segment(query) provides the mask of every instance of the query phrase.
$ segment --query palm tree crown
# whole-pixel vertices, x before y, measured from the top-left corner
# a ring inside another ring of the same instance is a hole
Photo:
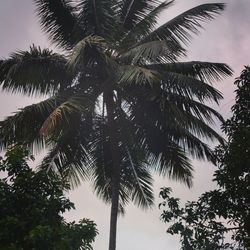
[[[152,181],[152,170],[184,182],[190,186],[192,181],[192,168],[188,156],[214,161],[212,151],[201,138],[223,140],[211,127],[215,118],[222,120],[221,115],[204,103],[209,100],[217,103],[223,96],[209,84],[233,73],[226,64],[194,61],[188,62],[179,62],[186,54],[185,46],[189,41],[192,34],[196,34],[204,21],[211,20],[224,9],[224,4],[204,4],[187,11],[157,28],[157,19],[160,13],[173,5],[174,1],[140,0],[34,0],[42,27],[48,34],[52,42],[64,50],[65,54],[61,55],[50,50],[32,46],[29,51],[21,51],[14,53],[7,59],[0,60],[0,82],[3,90],[31,95],[40,95],[49,97],[42,102],[25,107],[0,123],[1,148],[5,148],[14,144],[24,144],[36,149],[46,146],[49,151],[41,166],[59,171],[77,184],[81,178],[92,178],[96,193],[106,201],[114,201],[119,195],[119,207],[121,212],[126,203],[133,200],[140,206],[147,207],[153,204]],[[119,192],[115,195],[115,188]]]

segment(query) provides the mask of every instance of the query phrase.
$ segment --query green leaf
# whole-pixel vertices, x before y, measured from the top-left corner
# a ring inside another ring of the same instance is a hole
[[[189,62],[178,62],[162,64],[153,64],[149,66],[151,68],[163,72],[165,71],[172,72],[188,76],[188,77],[195,78],[207,83],[210,83],[224,79],[226,77],[231,76],[233,72],[232,70],[228,65],[220,63],[203,62],[197,61],[191,61]]]
[[[93,112],[94,107],[94,103],[91,101],[85,96],[74,96],[69,98],[64,102],[54,109],[44,122],[40,130],[40,134],[44,136],[47,136],[60,126],[60,124],[66,124],[70,125],[70,117],[76,113],[80,113],[83,114],[89,112]]]
[[[35,94],[40,95],[45,95],[49,94],[51,95],[60,89],[64,88],[71,83],[72,77],[67,71],[67,60],[61,55],[54,53],[48,49],[42,49],[33,45],[30,47],[30,51],[20,51],[12,54],[9,59],[2,60],[0,64],[0,83],[3,90],[14,93],[21,93],[26,94],[30,96]]]
[[[179,57],[184,55],[184,50],[181,49],[183,48],[177,48],[170,42],[165,40],[163,41],[153,41],[145,43],[141,45],[139,45],[121,54],[119,57],[126,62],[132,63],[136,65],[138,65],[142,64],[147,65],[151,63],[160,62],[172,62],[176,61]]]
[[[104,0],[79,0],[77,6],[78,10],[79,8],[78,20],[87,35],[88,36],[93,34],[99,36],[103,37],[109,40],[113,40],[113,30],[118,30],[119,28],[117,16],[117,7],[116,1]]]
[[[39,150],[44,148],[45,142],[39,134],[39,131],[42,125],[46,118],[53,110],[60,101],[55,97],[54,97],[26,107],[17,112],[13,115],[8,117],[4,120],[0,122],[1,147],[5,149],[14,144],[28,145],[35,149]]]
[[[158,82],[159,84],[159,79],[158,72],[156,71],[145,68],[146,67],[135,66],[125,65],[127,66],[123,66],[119,67],[118,76],[119,82],[120,84],[133,85],[144,85],[148,84],[152,86],[156,83]]]
[[[140,44],[150,41],[159,40],[163,40],[167,39],[172,41],[174,44],[178,44],[180,42],[186,43],[189,42],[192,33],[197,34],[200,27],[202,28],[201,23],[206,21],[211,20],[223,10],[224,10],[225,6],[224,4],[216,3],[212,3],[210,4],[205,4],[197,6],[181,14],[169,21],[164,24],[145,37],[140,41]]]
[[[161,3],[157,6],[145,16],[142,20],[135,24],[135,26],[127,33],[125,35],[122,40],[122,46],[126,47],[131,44],[132,45],[139,41],[143,35],[144,36],[150,34],[150,33],[156,24],[157,26],[157,20],[159,16],[163,11],[171,6],[174,2],[174,0],[170,1],[168,0]]]
[[[120,18],[123,26],[128,30],[132,29],[135,25],[143,19],[150,12],[158,6],[159,2],[154,0],[122,0],[121,3],[121,11]]]
[[[57,44],[58,44],[64,48],[69,49],[73,47],[79,40],[85,36],[85,32],[83,28],[79,24],[77,15],[78,9],[77,7],[73,5],[73,1],[69,0],[34,0],[36,6],[36,10],[38,15],[40,19],[40,22],[44,30],[50,34],[50,39]]]

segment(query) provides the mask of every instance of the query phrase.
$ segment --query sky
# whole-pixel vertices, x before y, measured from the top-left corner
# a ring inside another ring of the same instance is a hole
[[[229,64],[234,70],[234,76],[214,85],[224,94],[224,99],[216,109],[227,119],[230,115],[230,108],[234,101],[234,78],[238,76],[244,65],[250,64],[250,34],[249,30],[250,18],[250,0],[224,0],[227,5],[226,10],[216,20],[204,25],[204,29],[201,34],[193,39],[189,47],[189,51],[187,60],[193,60],[217,62],[223,62]],[[175,196],[182,198],[183,201],[196,199],[202,192],[207,191],[213,188],[212,177],[214,168],[210,163],[204,162],[193,161],[195,171],[193,188],[189,189],[182,185],[166,179],[155,177],[155,207],[149,211],[143,211],[133,206],[128,206],[124,217],[119,217],[118,226],[117,250],[176,250],[180,248],[178,237],[173,237],[165,233],[167,225],[160,221],[160,211],[157,205],[159,203],[158,194],[161,187],[166,186],[172,186]],[[45,47],[54,48],[48,41],[47,36],[41,31],[38,20],[35,14],[35,9],[31,0],[0,0],[0,57],[7,57],[12,52],[18,50],[26,50],[33,44]],[[70,212],[66,214],[66,220],[78,220],[84,217],[92,219],[97,223],[99,234],[94,245],[94,250],[100,250],[107,249],[108,244],[109,222],[109,207],[95,197],[89,184],[84,183],[80,186],[68,194],[70,198],[76,205],[76,210]],[[30,98],[19,95],[11,95],[7,93],[0,93],[0,121],[19,108],[38,101],[36,97]],[[190,8],[200,4],[207,3],[216,2],[216,0],[176,0],[175,6],[163,13],[159,19],[159,24],[162,24],[173,17]],[[218,131],[221,124],[216,124],[215,127]],[[41,155],[36,158],[41,158]]]

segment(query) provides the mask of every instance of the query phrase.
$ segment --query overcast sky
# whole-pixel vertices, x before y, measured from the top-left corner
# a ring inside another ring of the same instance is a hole
[[[230,107],[234,103],[233,84],[233,78],[238,76],[244,65],[250,64],[250,34],[249,30],[250,18],[250,0],[223,0],[228,4],[226,9],[221,16],[214,21],[206,25],[201,34],[193,40],[189,48],[188,60],[194,60],[218,62],[224,62],[230,65],[235,71],[234,77],[227,79],[215,86],[223,93],[225,99],[221,103],[220,107],[215,107],[227,118],[230,114]],[[180,248],[178,238],[175,238],[165,233],[167,226],[159,220],[160,212],[157,207],[158,202],[157,197],[160,187],[167,186],[173,186],[175,195],[180,197],[184,200],[189,200],[197,198],[202,192],[213,188],[212,177],[214,168],[208,163],[194,161],[195,170],[194,187],[190,190],[183,186],[165,179],[155,178],[156,207],[150,211],[142,211],[132,206],[128,207],[125,217],[119,218],[117,250],[176,250]],[[19,49],[23,50],[28,48],[33,43],[42,47],[48,47],[53,48],[49,43],[45,34],[42,33],[35,15],[32,0],[0,0],[0,57],[8,57],[9,53]],[[109,222],[109,206],[105,206],[101,201],[96,199],[88,184],[84,184],[70,193],[69,196],[76,206],[76,210],[69,213],[66,216],[68,220],[77,220],[84,217],[92,219],[97,223],[100,233],[96,240],[94,250],[100,250],[107,249],[108,242]],[[36,101],[38,99],[0,93],[0,120],[19,108]],[[176,5],[170,9],[160,17],[159,23],[163,23],[172,17],[198,4],[216,2],[208,0],[176,0]],[[216,124],[218,129],[221,124]]]

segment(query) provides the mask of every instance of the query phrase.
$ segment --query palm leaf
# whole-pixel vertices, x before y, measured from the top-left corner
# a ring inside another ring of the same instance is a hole
[[[29,95],[38,94],[42,95],[51,94],[58,90],[66,87],[71,81],[71,76],[68,74],[66,65],[67,63],[66,59],[62,56],[51,51],[47,49],[42,49],[33,45],[30,49],[30,51],[20,51],[12,54],[10,58],[2,61],[0,65],[0,82],[2,85],[2,89],[14,93],[23,93]]]
[[[177,168],[180,167],[182,172],[185,177],[185,169],[187,172],[184,181],[191,180],[191,167],[186,154],[188,153],[200,159],[206,159],[213,160],[213,156],[211,151],[207,145],[199,140],[198,138],[216,139],[222,141],[223,139],[208,125],[206,120],[203,121],[199,118],[195,116],[191,110],[185,110],[182,103],[173,103],[166,98],[167,103],[163,106],[157,99],[150,98],[148,102],[146,97],[142,98],[142,102],[137,101],[135,105],[130,107],[131,118],[134,122],[137,129],[136,135],[141,139],[142,145],[154,161],[152,163],[158,165],[157,171],[163,174],[172,173],[172,171],[178,171],[178,169],[173,170],[174,166]],[[203,115],[206,106],[199,107]],[[173,155],[175,150],[177,150],[177,156]],[[213,112],[210,108],[208,112]],[[221,116],[214,111],[216,115]],[[177,175],[180,177],[181,172]],[[200,111],[195,111],[199,114]],[[170,169],[167,168],[169,164]]]
[[[122,153],[122,161],[121,165],[122,167],[121,178],[129,190],[130,194],[130,199],[138,206],[144,208],[150,208],[153,204],[154,197],[153,193],[152,182],[152,177],[150,169],[151,166],[149,166],[147,160],[147,156],[141,147],[141,143],[140,142],[135,135],[137,129],[133,121],[129,115],[127,111],[123,111],[125,110],[121,107],[116,110],[117,122],[117,127],[119,127],[120,148]],[[126,109],[126,105],[123,107]]]
[[[171,6],[174,2],[174,0],[168,1],[170,0],[168,0],[161,3],[157,6],[150,12],[139,22],[128,32],[125,35],[122,40],[121,46],[126,48],[131,47],[128,45],[133,45],[141,39],[141,37],[146,36],[144,35],[149,35],[152,30],[152,29],[157,23],[157,19],[160,13],[164,10]]]
[[[162,95],[159,99],[160,104],[162,108],[173,105],[177,107],[186,113],[191,114],[197,117],[201,120],[207,122],[205,123],[214,124],[214,118],[218,119],[218,121],[223,122],[224,122],[224,120],[221,114],[212,108],[206,105],[195,100],[189,98],[185,96],[177,95],[179,94],[167,93],[162,93]]]
[[[220,3],[212,3],[210,4],[205,4],[197,6],[179,15],[161,26],[145,37],[140,41],[140,44],[150,41],[159,40],[163,40],[168,39],[177,44],[180,42],[187,43],[191,37],[191,33],[198,34],[198,29],[202,27],[201,23],[206,21],[211,20],[225,8],[225,5]]]
[[[141,106],[138,102],[138,111],[132,111],[134,117],[134,121],[138,123],[139,126],[144,126],[143,134],[146,134],[151,145],[151,148],[157,148],[170,140],[180,146],[184,152],[200,159],[213,161],[214,159],[212,151],[206,144],[202,142],[199,138],[204,138],[204,136],[208,139],[212,137],[222,141],[223,139],[216,133],[211,131],[207,125],[208,122],[212,122],[214,117],[224,120],[218,112],[207,106],[196,101],[188,99],[184,97],[173,96],[165,94],[167,95],[154,100],[154,104],[149,104],[148,105],[142,104],[145,108],[141,108]],[[202,121],[202,124],[196,124],[196,119]],[[147,120],[146,114],[151,120]],[[153,110],[152,106],[156,106]]]
[[[81,72],[81,75],[86,76],[86,80],[90,81],[91,78],[98,79],[98,76],[101,80],[109,74],[113,74],[118,65],[117,65],[116,61],[112,58],[112,50],[109,46],[107,42],[101,37],[97,36],[88,36],[82,40],[74,47],[71,55],[69,59],[68,66],[75,74],[75,75],[79,75],[78,72]],[[93,80],[92,83],[93,85]]]
[[[107,44],[103,38],[98,36],[92,36],[92,35],[86,37],[76,44],[74,47],[68,63],[71,68],[76,69],[77,69],[77,65],[81,64],[84,65],[93,64],[96,60],[97,59],[93,58],[93,53],[91,57],[91,55],[87,54],[89,50],[91,50],[95,49],[101,52],[105,51],[107,48]]]
[[[124,82],[131,83],[127,85],[125,90],[128,95],[130,95],[129,92],[142,94],[145,91],[151,91],[145,87],[145,82],[150,82],[151,87],[156,87],[155,90],[160,91],[159,86],[155,83],[160,82],[161,88],[162,89],[167,92],[191,99],[197,98],[200,102],[209,101],[213,101],[217,102],[222,99],[221,93],[209,84],[203,81],[203,79],[209,80],[220,79],[224,76],[231,74],[231,72],[226,65],[222,64],[212,66],[212,62],[209,67],[205,69],[201,69],[201,73],[197,70],[190,70],[183,73],[178,69],[178,65],[182,65],[182,63],[169,63],[165,64],[158,64],[146,65],[143,67],[138,67],[136,66],[130,70],[130,67],[125,67],[121,74],[124,79],[120,82]],[[136,87],[134,84],[138,85],[140,79],[144,80],[140,86]],[[144,70],[145,68],[151,71]],[[140,70],[143,69],[143,72]],[[145,75],[143,74],[145,71]],[[132,88],[134,89],[132,92]]]
[[[179,126],[174,126],[176,127],[170,128],[175,131],[174,132],[173,140],[184,149],[184,151],[196,158],[200,160],[208,160],[211,162],[215,163],[215,159],[213,150],[205,143],[188,131]]]
[[[144,208],[148,208],[152,207],[154,198],[152,184],[152,177],[150,171],[148,170],[150,169],[145,166],[146,165],[144,162],[144,166],[142,163],[138,162],[138,157],[134,156],[136,151],[134,151],[136,150],[131,148],[131,152],[128,148],[127,151],[128,157],[127,168],[130,168],[126,171],[128,172],[132,172],[133,179],[131,177],[126,181],[131,182],[132,191],[132,195],[131,200],[140,207]]]
[[[163,175],[167,175],[168,177],[184,183],[189,186],[193,185],[192,184],[192,167],[186,153],[183,148],[174,141],[172,137],[173,130],[168,129],[163,131],[160,127],[164,126],[154,119],[153,115],[151,120],[148,119],[147,116],[151,117],[152,113],[148,112],[146,117],[142,109],[141,112],[141,116],[146,118],[142,119],[132,111],[133,120],[136,124],[137,130],[137,137],[140,138],[141,142],[139,145],[143,148],[147,155],[148,163],[152,169],[155,169],[158,174]]]
[[[181,181],[189,187],[193,186],[192,185],[192,178],[193,180],[192,171],[193,169],[188,157],[187,157],[185,152],[179,147],[176,145],[171,146],[168,146],[166,150],[158,156],[158,166],[156,166],[157,171],[161,174],[163,175],[167,175],[168,177],[177,181]]]
[[[120,18],[123,26],[128,30],[132,29],[135,25],[143,19],[150,12],[157,7],[160,2],[155,0],[122,0],[121,3],[121,9]]]
[[[197,61],[192,61],[188,62],[179,62],[163,64],[153,64],[149,66],[149,68],[163,72],[167,71],[176,73],[188,76],[189,77],[195,78],[208,83],[221,80],[228,76],[231,76],[233,72],[231,68],[228,65],[221,63],[203,62]]]
[[[114,29],[117,30],[118,27],[117,23],[119,20],[115,19],[116,13],[116,8],[115,1],[105,0],[80,0],[77,6],[79,10],[78,18],[79,22],[84,29],[84,33],[88,35],[93,35],[101,36],[108,39],[112,37],[111,34]]]
[[[174,62],[181,56],[185,55],[185,51],[181,48],[178,48],[171,43],[171,42],[165,40],[163,41],[153,41],[139,45],[131,49],[126,51],[125,53],[121,53],[120,57],[123,61],[128,62],[126,63],[131,62],[138,65],[142,64],[146,64],[147,65],[151,63],[162,62]]]
[[[192,77],[186,76],[182,74],[171,72],[165,72],[165,73],[162,77],[162,88],[167,91],[172,93],[176,93],[183,96],[186,96],[192,99],[193,98],[197,98],[199,101],[204,102],[205,100],[214,101],[218,104],[218,101],[222,99],[222,95],[220,92],[210,85],[204,82]]]
[[[195,115],[192,109],[188,110],[180,103],[173,102],[167,99],[169,98],[164,98],[165,104],[161,101],[157,99],[153,99],[151,94],[151,98],[150,96],[141,97],[142,99],[137,101],[134,105],[131,105],[130,110],[131,114],[134,118],[134,120],[138,125],[142,132],[142,134],[145,134],[155,141],[154,138],[159,137],[158,140],[159,140],[158,144],[164,144],[164,138],[170,138],[174,134],[170,129],[169,125],[174,128],[176,126],[180,126],[194,134],[200,138],[205,138],[211,140],[217,139],[215,140],[224,141],[219,134],[211,128],[208,124],[211,120],[204,119],[200,118],[205,115],[204,111],[203,109],[201,114],[198,108],[197,109],[198,115]],[[222,118],[214,110],[213,114],[217,116],[214,117]],[[212,112],[211,110],[207,110],[205,106],[201,107],[208,112]],[[157,147],[157,142],[155,142],[155,146]]]
[[[81,181],[86,180],[89,178],[88,168],[91,163],[91,158],[84,148],[83,145],[73,140],[68,136],[64,135],[57,143],[49,152],[43,160],[41,164],[38,168],[45,170],[48,172],[52,171],[60,174],[66,181],[70,183],[73,188],[80,185]]]
[[[89,99],[85,96],[72,96],[58,106],[46,119],[41,127],[40,131],[40,135],[47,136],[55,131],[53,130],[58,130],[59,127],[70,126],[70,121],[72,116],[78,113],[84,114],[85,113],[93,112],[94,108],[94,103]]]
[[[127,123],[124,119],[125,124],[120,127],[119,134],[119,139],[121,158],[120,189],[120,209],[130,201],[134,201],[139,206],[146,208],[150,207],[153,201],[152,182],[151,175],[149,171],[138,157],[140,154],[135,153],[130,147],[128,139],[132,134],[128,135]],[[98,196],[106,202],[111,202],[112,178],[112,162],[111,147],[109,139],[107,126],[102,118],[97,119],[95,140],[91,142],[92,147],[93,163],[91,167],[92,177],[94,180],[94,189]],[[119,125],[123,122],[119,119]]]
[[[118,74],[117,76],[119,80],[119,83],[129,85],[137,84],[141,85],[145,85],[148,84],[152,86],[155,82],[159,82],[159,76],[157,72],[158,71],[151,70],[144,67],[125,65],[127,66],[123,66],[119,67],[119,71],[116,73]]]
[[[173,142],[168,141],[164,141],[164,144],[161,144],[161,146],[151,148],[152,144],[148,143],[149,149],[148,147],[149,153],[149,162],[159,175],[167,176],[172,179],[178,181],[182,182],[189,187],[193,186],[192,185],[192,177],[193,179],[192,173],[193,169],[189,159],[185,151],[177,144]]]
[[[71,48],[81,39],[85,36],[84,29],[79,25],[77,17],[77,8],[73,5],[73,1],[69,0],[34,0],[36,7],[36,11],[40,19],[41,24],[44,30],[50,34],[50,39],[57,44],[65,48]]]
[[[39,131],[46,118],[60,102],[57,98],[53,97],[46,100],[33,105],[27,106],[12,116],[7,117],[6,119],[0,122],[0,136],[1,140],[0,142],[1,148],[5,148],[5,149],[14,144],[29,145],[33,150],[33,148],[38,150],[44,147],[46,142],[39,134]]]
[[[112,158],[110,141],[108,131],[107,125],[103,117],[98,117],[94,122],[95,125],[93,126],[94,130],[90,143],[91,153],[93,160],[89,173],[91,174],[91,179],[93,180],[93,184],[94,190],[98,197],[102,199],[106,203],[110,203],[112,195],[112,174],[113,162]],[[129,201],[130,191],[127,186],[125,181],[124,183],[124,176],[121,175],[121,179],[119,193],[119,212],[124,215],[124,207]]]
[[[118,125],[120,129],[121,149],[123,144],[125,151],[129,157],[123,156],[124,162],[129,161],[126,165],[127,169],[132,168],[127,172],[135,178],[135,182],[131,182],[131,176],[129,179],[132,185],[138,188],[134,191],[133,196],[134,202],[143,207],[150,207],[154,197],[150,195],[151,191],[151,174],[146,167],[154,168],[159,174],[167,175],[171,178],[183,182],[189,186],[192,186],[192,168],[184,150],[176,144],[174,140],[170,140],[171,136],[171,131],[167,131],[163,134],[161,133],[156,121],[147,106],[144,104],[142,110],[140,105],[136,106],[138,112],[144,118],[139,122],[139,116],[135,114],[133,110],[127,110],[122,112],[119,116],[117,114]],[[146,179],[138,180],[145,174]],[[144,116],[145,113],[149,116]],[[148,126],[149,122],[151,125]]]
[[[70,127],[67,123],[63,123],[58,129],[58,127],[47,137],[48,143],[49,151],[47,155],[41,164],[40,168],[45,169],[48,171],[54,171],[59,173],[66,179],[71,183],[72,187],[79,185],[82,180],[86,180],[90,178],[91,174],[93,161],[91,153],[91,142],[93,141],[95,132],[93,124],[93,118],[96,114],[89,112],[84,114],[83,111],[86,112],[86,100],[77,100],[76,106],[75,108],[71,107],[75,112],[68,117],[66,117],[70,119]],[[70,100],[73,105],[75,99],[71,97]]]

